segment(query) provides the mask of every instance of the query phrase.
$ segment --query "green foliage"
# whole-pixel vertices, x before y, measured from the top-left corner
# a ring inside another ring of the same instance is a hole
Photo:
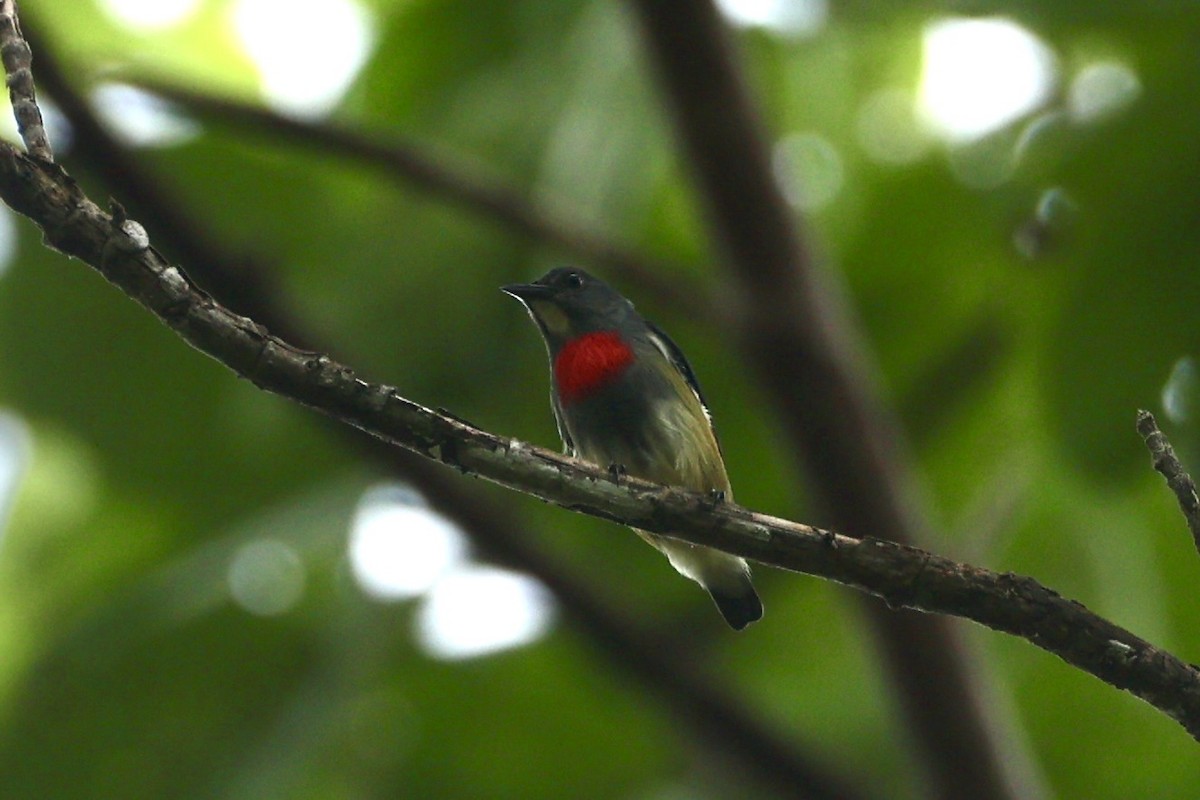
[[[21,219],[17,258],[0,273],[0,412],[20,416],[31,431],[31,458],[0,541],[0,773],[4,797],[581,797],[749,796],[666,705],[561,616],[549,636],[523,648],[461,662],[435,659],[417,644],[416,602],[382,604],[362,593],[347,568],[346,535],[360,495],[383,475],[310,412],[265,395],[187,347],[89,270],[44,249],[34,228]],[[1027,573],[1187,659],[1197,660],[1196,553],[1133,428],[1136,408],[1155,410],[1175,362],[1200,351],[1197,200],[1200,97],[1194,60],[1199,9],[1151,5],[1137,15],[1079,0],[952,5],[1016,16],[1055,50],[1061,86],[1042,107],[972,147],[988,168],[1012,158],[1009,177],[975,189],[953,167],[966,153],[929,140],[913,162],[876,162],[860,144],[861,108],[880,89],[916,90],[922,27],[941,4],[834,3],[828,25],[809,39],[745,29],[736,38],[774,137],[815,132],[839,155],[843,183],[831,203],[805,214],[814,247],[844,279],[878,366],[881,389],[902,413],[938,530],[931,549],[996,569]],[[214,123],[189,142],[135,151],[202,230],[274,269],[276,299],[321,346],[416,401],[446,408],[491,430],[555,447],[542,348],[521,310],[496,289],[572,257],[343,158]],[[522,0],[376,0],[373,54],[334,117],[345,124],[424,143],[433,152],[503,179],[536,200],[717,287],[723,277],[631,14],[621,4]],[[573,567],[670,647],[688,651],[763,720],[880,798],[925,796],[887,673],[849,593],[799,576],[758,572],[768,616],[741,636],[724,630],[706,598],[624,530],[484,488],[519,517],[531,541]],[[1020,641],[972,630],[995,715],[1053,796],[1191,798],[1200,780],[1194,742],[1173,721]],[[229,3],[210,0],[191,22],[163,32],[129,32],[91,2],[24,2],[21,9],[83,88],[113,67],[249,97],[257,78],[228,24]],[[716,414],[739,502],[801,520],[816,513],[769,407],[727,339],[687,308],[651,310],[688,352]],[[269,537],[296,548],[306,576],[300,602],[281,616],[254,617],[230,598],[229,567],[243,545]],[[1126,62],[1142,86],[1131,105],[1090,122],[1073,122],[1065,111],[1070,80],[1100,58]],[[118,194],[68,148],[64,162],[98,200]],[[1195,419],[1164,420],[1184,454],[1200,448]],[[313,20],[313,58],[320,58],[320,20]]]

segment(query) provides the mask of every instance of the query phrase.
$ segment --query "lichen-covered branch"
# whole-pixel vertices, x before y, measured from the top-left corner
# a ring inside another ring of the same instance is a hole
[[[40,109],[36,102],[32,71],[32,54],[29,46],[21,34],[15,0],[0,0],[0,60],[3,64],[10,98],[19,133],[30,155],[48,161],[53,161],[53,154],[44,126]]]
[[[1144,409],[1137,412],[1137,428],[1151,454],[1154,468],[1165,478],[1169,487],[1175,495],[1192,536],[1196,549],[1200,553],[1200,502],[1194,482],[1176,455],[1172,446],[1160,429],[1153,415]]]
[[[30,158],[10,145],[0,143],[0,199],[39,224],[49,245],[90,265],[193,345],[260,387],[292,399],[388,441],[473,476],[484,478],[566,508],[721,549],[781,568],[824,577],[881,597],[893,606],[960,616],[1023,638],[1116,687],[1140,697],[1178,721],[1193,737],[1200,738],[1200,670],[1026,577],[972,567],[905,545],[871,539],[856,539],[714,501],[709,497],[627,478],[615,483],[603,468],[487,432],[403,398],[393,387],[363,381],[347,366],[274,337],[254,321],[228,311],[192,285],[180,269],[166,262],[150,245],[140,226],[120,213],[108,214],[93,203],[59,166]]]

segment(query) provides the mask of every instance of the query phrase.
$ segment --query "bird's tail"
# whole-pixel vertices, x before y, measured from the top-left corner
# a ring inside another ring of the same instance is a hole
[[[639,536],[666,555],[675,569],[707,590],[727,623],[736,630],[741,630],[762,617],[763,607],[751,581],[748,566],[743,559],[720,551],[676,540],[635,529]]]
[[[706,587],[720,612],[730,626],[736,630],[741,630],[763,616],[763,607],[747,573],[742,573],[741,580],[731,584],[724,582],[718,585]]]

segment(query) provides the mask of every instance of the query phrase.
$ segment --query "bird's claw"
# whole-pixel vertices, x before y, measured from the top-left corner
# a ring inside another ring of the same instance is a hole
[[[610,480],[616,484],[620,484],[622,479],[627,473],[627,469],[623,464],[615,463],[610,463],[607,469]]]

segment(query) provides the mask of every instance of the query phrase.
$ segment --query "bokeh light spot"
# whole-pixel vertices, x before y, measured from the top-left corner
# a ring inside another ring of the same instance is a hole
[[[1188,355],[1177,360],[1163,388],[1161,401],[1165,414],[1172,423],[1181,424],[1189,422],[1194,418],[1197,404],[1200,399],[1200,377],[1195,360]]]
[[[791,134],[777,145],[774,156],[774,172],[789,201],[798,208],[807,211],[817,210],[826,206],[836,198],[844,183],[844,170],[842,160],[836,148],[826,138],[814,133]]]
[[[231,597],[242,608],[256,616],[276,616],[291,610],[302,598],[305,581],[305,569],[299,554],[288,544],[272,539],[261,539],[242,545],[236,550],[228,571],[228,583]]]
[[[1044,256],[1065,237],[1073,226],[1078,213],[1078,206],[1063,187],[1054,186],[1044,190],[1038,198],[1033,214],[1022,224],[1015,229],[1013,239],[1014,245],[1019,253],[1026,258],[1032,260]]]
[[[1035,210],[1035,216],[1038,222],[1048,226],[1062,226],[1069,223],[1078,210],[1076,203],[1062,187],[1048,187],[1039,197]]]
[[[929,23],[925,28],[923,38],[923,62],[918,105],[921,116],[933,132],[951,142],[973,141],[1001,128],[1037,107],[1048,98],[1056,80],[1055,58],[1049,47],[1030,31],[1014,22],[1001,18],[946,18]]]
[[[418,616],[418,644],[432,657],[449,660],[472,658],[528,644],[540,638],[548,629],[553,617],[553,607],[546,591],[538,582],[524,575],[495,567],[471,565],[457,568],[439,580],[421,605]]]
[[[445,517],[428,508],[420,496],[406,487],[392,485],[374,488],[365,493],[353,521],[350,535],[349,556],[354,577],[366,593],[380,600],[399,600],[417,597],[429,591],[446,572],[466,558],[466,543],[460,530]]]
[[[1069,87],[1067,105],[1072,119],[1078,122],[1094,122],[1113,115],[1134,102],[1141,93],[1141,83],[1134,71],[1125,64],[1115,61],[1101,61],[1086,66],[1075,76]]]
[[[2,542],[7,525],[9,515],[22,477],[27,469],[32,448],[29,430],[21,418],[11,413],[0,411],[0,542]]]
[[[826,26],[829,12],[828,0],[717,0],[717,5],[725,17],[733,24],[744,27],[759,27],[785,35],[797,37],[814,35]]]
[[[146,31],[155,31],[182,24],[193,16],[200,7],[200,0],[101,0],[101,8],[120,24],[131,29]]]
[[[366,61],[373,40],[373,25],[364,7],[354,0],[238,0],[232,12],[235,31],[247,54],[259,70],[267,103],[280,110],[303,116],[321,116],[337,104]]]
[[[877,91],[868,97],[859,110],[856,121],[857,140],[870,159],[878,162],[897,165],[909,164],[917,161],[928,151],[930,143],[929,138],[919,125],[914,110],[914,99],[911,93],[903,89],[891,88]]]
[[[93,103],[97,113],[109,128],[127,144],[138,147],[153,146],[168,146],[183,143],[199,134],[199,126],[192,120],[179,114],[171,104],[152,94],[132,86],[116,83],[106,83],[96,87],[92,94]]]

